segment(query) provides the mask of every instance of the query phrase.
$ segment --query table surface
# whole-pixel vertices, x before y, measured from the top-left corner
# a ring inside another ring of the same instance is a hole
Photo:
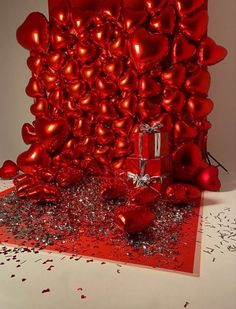
[[[236,179],[231,175],[222,175],[223,189],[219,192],[204,192],[203,221],[198,232],[202,234],[201,243],[201,254],[200,273],[199,277],[160,270],[154,270],[106,262],[105,264],[98,260],[89,263],[85,257],[77,261],[69,256],[42,251],[37,254],[31,253],[18,253],[17,257],[22,263],[19,268],[15,260],[6,261],[6,257],[0,255],[0,309],[63,309],[76,309],[80,308],[91,309],[170,309],[186,308],[191,309],[236,309],[236,209],[235,205],[236,193]],[[11,182],[0,181],[0,191],[11,186]],[[42,291],[50,288],[50,292],[42,293]],[[52,265],[51,272],[47,268]],[[48,263],[42,264],[48,259]]]

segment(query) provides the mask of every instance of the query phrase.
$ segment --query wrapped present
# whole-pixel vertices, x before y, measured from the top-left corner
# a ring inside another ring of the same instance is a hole
[[[153,159],[158,158],[169,155],[169,133],[167,132],[162,132],[160,129],[162,128],[159,125],[151,126],[147,124],[141,124],[140,127],[140,132],[134,133],[133,132],[132,138],[134,147],[133,154],[134,157],[141,157],[147,159]]]

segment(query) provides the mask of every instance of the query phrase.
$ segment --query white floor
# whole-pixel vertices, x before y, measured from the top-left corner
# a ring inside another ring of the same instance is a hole
[[[0,309],[74,309],[83,308],[96,309],[176,309],[180,308],[195,309],[236,309],[236,252],[233,247],[236,243],[236,236],[228,239],[227,232],[227,224],[236,235],[236,208],[235,204],[236,192],[236,182],[228,175],[222,175],[223,187],[221,193],[206,192],[204,196],[203,219],[204,217],[201,251],[200,277],[191,276],[158,270],[152,270],[128,266],[120,266],[113,263],[101,264],[101,261],[87,262],[85,258],[76,261],[68,256],[43,252],[37,254],[27,253],[17,254],[18,263],[14,261],[6,261],[6,257],[0,256]],[[0,189],[8,187],[11,183],[0,182]],[[54,266],[51,271],[47,270],[50,265]],[[219,234],[223,234],[224,240],[220,239]],[[51,290],[47,293],[41,293],[47,289]],[[87,298],[80,298],[83,294]],[[43,264],[44,261],[53,260]],[[21,263],[21,267],[16,267]],[[26,281],[22,281],[25,277]]]

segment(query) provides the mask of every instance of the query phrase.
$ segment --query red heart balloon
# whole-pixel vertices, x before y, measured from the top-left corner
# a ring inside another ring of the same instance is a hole
[[[101,122],[107,122],[112,121],[118,117],[117,113],[114,107],[110,102],[109,99],[108,101],[104,101],[100,102],[98,112],[98,121]]]
[[[62,68],[61,73],[64,78],[70,80],[77,79],[79,75],[79,70],[78,63],[73,59],[69,59],[66,63],[64,67]]]
[[[209,72],[206,70],[199,70],[195,72],[186,80],[185,86],[188,91],[193,94],[207,95],[210,87],[211,78]]]
[[[205,0],[177,0],[176,3],[177,10],[180,16],[181,15],[185,15],[193,13],[195,11],[203,6],[204,3],[205,5]]]
[[[128,53],[127,44],[125,37],[123,32],[118,28],[117,30],[116,28],[112,35],[113,39],[109,44],[109,50],[112,55],[117,56],[123,56],[121,57],[127,56]]]
[[[61,109],[62,107],[62,103],[64,99],[64,93],[62,88],[58,86],[55,90],[50,93],[49,98],[49,103],[54,107],[58,109]]]
[[[130,42],[129,47],[131,56],[134,63],[138,70],[142,71],[147,69],[151,69],[151,68],[165,59],[168,54],[169,50],[169,41],[167,37],[161,34],[153,34],[149,32],[143,28],[137,28],[132,34],[130,38]]]
[[[135,10],[127,8],[123,10],[124,28],[125,26],[126,31],[130,32],[135,28],[138,26],[141,26],[147,20],[148,14],[143,10]]]
[[[127,93],[124,97],[118,104],[119,111],[125,116],[128,116],[135,117],[136,111],[137,113],[137,109],[138,101],[136,95],[132,93]]]
[[[40,142],[47,148],[50,153],[53,153],[59,150],[62,146],[66,140],[70,133],[70,128],[68,123],[64,118],[52,120],[53,119],[47,119],[43,118],[41,119],[37,119],[35,122],[35,126],[36,132]]]
[[[161,130],[164,132],[171,132],[173,128],[173,121],[171,115],[168,113],[163,113],[157,118],[152,120],[151,122],[151,126],[160,125],[161,125]]]
[[[44,63],[44,57],[42,55],[38,54],[39,55],[31,56],[29,57],[27,61],[27,64],[29,68],[33,74],[39,75],[39,74],[42,70]]]
[[[185,81],[186,79],[186,69],[184,65],[182,64],[176,64],[166,71],[162,73],[161,77],[164,83],[168,85],[169,86],[174,86],[181,87]]]
[[[161,93],[162,87],[162,85],[158,82],[148,75],[142,75],[139,81],[139,93],[141,97],[152,97],[157,95]]]
[[[172,62],[175,63],[180,62],[184,62],[189,60],[193,57],[196,52],[196,47],[186,39],[183,35],[180,34],[176,36],[173,43],[172,54]]]
[[[37,98],[39,97],[43,97],[44,95],[44,90],[42,84],[38,78],[34,77],[30,78],[30,79],[25,91],[28,96]]]
[[[17,176],[19,170],[17,166],[13,161],[9,160],[5,161],[0,169],[0,178],[4,179],[8,179],[13,178]]]
[[[122,59],[118,58],[111,58],[113,57],[106,59],[104,64],[103,65],[103,70],[105,73],[106,74],[113,79],[116,80],[119,78],[124,71],[124,65]]]
[[[145,9],[145,7],[144,0],[123,0],[124,9],[125,8],[127,8],[135,10],[141,10]]]
[[[50,11],[50,18],[54,20],[57,23],[63,26],[67,26],[70,20],[70,17],[68,7],[67,5],[57,5],[54,9]]]
[[[18,156],[17,160],[17,164],[20,170],[21,170],[26,173],[30,173],[29,174],[33,173],[38,166],[48,167],[51,163],[51,159],[45,148],[40,144],[33,144],[35,145],[31,145],[29,149]]]
[[[156,202],[160,199],[160,194],[155,191],[149,187],[136,187],[132,189],[131,189],[129,193],[129,202],[133,203],[132,204],[144,207],[149,207],[154,206]]]
[[[54,52],[50,52],[46,57],[46,61],[51,70],[57,71],[61,69],[65,62],[65,59],[66,57],[64,53],[60,51],[52,51]]]
[[[81,77],[86,80],[85,81],[89,83],[89,84],[91,87],[99,75],[100,73],[100,66],[97,64],[95,63],[87,66],[84,65],[81,69]]]
[[[124,74],[119,80],[119,86],[122,91],[125,91],[132,92],[138,88],[138,77],[137,73],[133,70],[132,69],[128,69]]]
[[[58,82],[58,78],[57,74],[54,73],[48,70],[49,71],[43,71],[40,75],[40,76],[42,83],[48,92],[49,92],[57,87]]]
[[[26,19],[22,25],[18,28],[16,36],[18,41],[24,48],[29,50],[32,51],[42,51],[47,52],[48,48],[49,39],[49,35],[48,22],[46,18],[43,14],[36,12],[32,12]]]
[[[153,14],[153,13],[157,13],[157,12],[161,11],[166,4],[167,2],[167,0],[144,0],[145,5],[148,11]]]
[[[104,47],[105,45],[106,47],[111,38],[111,32],[112,32],[111,28],[110,23],[106,22],[104,23],[103,23],[95,25],[93,29],[92,30],[92,38],[93,42],[94,42],[100,46]]]
[[[113,121],[112,128],[114,131],[116,133],[122,137],[127,137],[130,133],[133,127],[134,123],[132,119],[132,118],[125,117],[123,118],[118,118]]]
[[[75,51],[79,61],[84,64],[85,63],[89,64],[90,63],[97,59],[99,53],[95,45],[91,43],[79,42],[78,42],[75,47]]]
[[[79,138],[90,135],[91,131],[90,123],[89,123],[85,117],[79,117],[75,120],[74,125],[72,131],[73,129],[73,135],[76,137],[81,137]]]
[[[200,200],[201,196],[201,191],[196,187],[191,185],[179,183],[177,184],[173,184],[169,186],[168,187],[166,190],[166,195],[170,201],[171,200],[174,203],[178,204],[191,202],[193,201]]]
[[[156,97],[157,98],[148,99],[150,98],[142,99],[139,103],[139,112],[140,118],[144,121],[148,121],[153,119],[157,117],[161,114],[161,107],[160,102],[161,102],[160,98]]]
[[[105,145],[110,143],[114,138],[114,134],[109,127],[103,124],[97,124],[95,129],[96,139],[98,143],[98,144]]]
[[[65,49],[68,45],[69,41],[68,33],[63,28],[56,24],[53,24],[51,27],[50,36],[50,40],[53,50]]]
[[[95,93],[91,92],[89,92],[81,99],[80,100],[78,106],[81,110],[86,111],[96,112],[98,105],[98,99]]]
[[[34,103],[31,107],[30,110],[33,115],[37,117],[45,117],[49,115],[48,105],[48,101],[44,98],[36,98],[35,102]]]
[[[56,203],[60,200],[61,196],[61,194],[57,187],[53,185],[45,184],[34,184],[36,185],[31,185],[27,193],[26,197],[30,199],[33,203],[41,203],[39,204],[46,203]]]
[[[208,24],[208,14],[206,10],[202,10],[200,11],[195,13],[194,15],[190,16],[183,17],[180,21],[179,26],[183,33],[188,37],[193,40],[197,41],[201,39],[206,32]]]
[[[174,9],[172,6],[168,6],[158,15],[153,16],[150,21],[150,26],[153,30],[158,32],[160,33],[173,34],[176,24],[176,14]]]
[[[181,91],[175,88],[173,88],[167,87],[166,89],[165,87],[163,98],[162,105],[168,113],[169,112],[176,113],[180,113],[183,109],[185,105],[186,98],[184,93]]]
[[[202,156],[200,148],[195,144],[187,143],[185,143],[177,148],[177,150],[173,153],[174,173],[174,177],[179,180],[190,182],[194,182],[197,174],[202,168],[207,166],[207,164],[202,160]]]
[[[213,191],[219,191],[221,186],[220,180],[219,180],[218,176],[219,172],[217,167],[213,166],[209,166],[200,171],[200,172],[197,176],[196,182],[199,187],[204,190]]]
[[[22,128],[22,136],[25,143],[26,144],[32,144],[38,142],[38,138],[35,131],[35,127],[32,125],[28,123],[25,123]]]
[[[143,232],[149,227],[152,225],[155,219],[155,215],[153,212],[146,208],[140,207],[139,208],[135,205],[136,206],[129,206],[129,208],[125,209],[117,214],[115,220],[118,227],[118,228],[124,232],[129,234],[133,234]]]
[[[66,84],[66,89],[68,93],[69,96],[74,99],[78,99],[85,95],[86,91],[86,85],[84,81],[82,80],[73,80],[75,81],[71,81]]]
[[[204,66],[213,65],[223,60],[227,55],[227,50],[223,47],[219,45],[216,44],[215,41],[208,37],[201,41],[200,47],[199,48],[198,59],[198,63],[201,65],[206,65]]]
[[[92,21],[93,16],[94,18],[94,13],[91,11],[86,10],[82,10],[79,8],[74,8],[72,11],[72,21],[75,28],[78,32],[84,31],[86,27],[89,27]]]
[[[127,137],[117,137],[115,141],[114,150],[114,154],[115,158],[126,157],[132,153],[133,151],[133,145],[128,139],[127,141]]]
[[[186,122],[182,121],[177,121],[174,126],[174,137],[176,142],[186,141],[189,140],[194,139],[197,135],[198,133],[196,127],[192,127],[187,124]]]
[[[194,97],[190,97],[187,104],[188,110],[191,115],[194,119],[203,118],[210,114],[213,109],[214,105],[214,103],[208,98],[197,97],[193,96]]]
[[[105,98],[114,96],[117,91],[117,87],[116,85],[111,79],[103,77],[101,77],[96,80],[96,88],[98,93],[101,98]]]

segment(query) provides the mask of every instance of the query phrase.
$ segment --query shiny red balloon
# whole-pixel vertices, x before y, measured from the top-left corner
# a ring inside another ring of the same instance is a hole
[[[142,76],[139,81],[139,93],[141,97],[152,97],[156,96],[160,94],[162,89],[162,85],[147,74],[146,75],[142,75]]]
[[[49,34],[48,22],[45,16],[42,14],[38,12],[32,12],[26,19],[22,25],[18,28],[16,36],[18,41],[24,48],[29,50],[32,51],[40,51],[47,52],[49,43]]]
[[[124,96],[124,97],[118,104],[119,111],[125,116],[128,116],[135,117],[137,110],[138,106],[138,102],[137,97],[134,93],[129,93]]]
[[[45,148],[40,144],[36,143],[36,144],[31,145],[29,149],[18,156],[17,161],[17,165],[21,171],[25,172],[26,173],[33,173],[38,166],[48,167],[51,163],[51,159]]]
[[[186,79],[186,69],[184,65],[179,63],[180,64],[175,64],[170,68],[166,71],[162,73],[161,77],[164,83],[169,86],[174,86],[181,87],[184,83]]]
[[[6,160],[0,168],[0,178],[4,179],[8,179],[16,177],[18,173],[19,169],[16,164],[12,161],[10,160]]]
[[[199,187],[204,190],[213,191],[219,191],[221,187],[221,183],[219,179],[219,172],[217,167],[213,166],[208,166],[200,171],[200,172],[197,176],[196,182]]]
[[[215,41],[208,37],[201,41],[201,42],[198,54],[198,63],[201,65],[210,66],[208,65],[213,65],[223,60],[227,55],[227,50],[223,47],[219,45],[217,45]]]
[[[172,54],[171,53],[173,63],[184,62],[189,60],[195,55],[196,51],[196,46],[187,40],[184,35],[178,34],[174,39],[173,43]]]
[[[153,14],[153,13],[157,13],[157,12],[161,11],[166,4],[167,2],[167,0],[144,0],[145,5],[148,11]]]
[[[171,132],[173,128],[173,120],[170,114],[168,113],[163,113],[157,118],[152,120],[150,123],[153,126],[157,125],[161,125],[161,131],[166,132]]]
[[[46,62],[49,67],[54,71],[57,71],[61,69],[65,62],[66,55],[63,52],[59,51],[53,51],[49,53],[48,54],[46,57]]]
[[[79,70],[78,63],[73,59],[69,59],[64,66],[61,71],[62,76],[66,79],[69,80],[71,80],[78,79],[79,75]]]
[[[130,32],[134,30],[137,26],[141,26],[142,25],[146,22],[148,15],[146,11],[142,10],[135,10],[128,8],[127,8],[123,10],[123,14],[124,26],[126,30],[126,31]]]
[[[113,129],[115,133],[122,137],[126,137],[129,136],[134,125],[134,122],[132,118],[128,117],[124,117],[122,118],[118,118],[113,121],[112,129]]]
[[[161,107],[160,103],[161,101],[159,97],[158,97],[150,99],[151,98],[147,98],[143,99],[139,102],[138,110],[139,108],[139,114],[142,121],[150,121],[155,118],[159,116],[161,113]]]
[[[176,24],[176,14],[174,8],[171,6],[167,6],[166,8],[162,10],[162,11],[159,15],[155,15],[151,18],[150,23],[150,27],[155,31],[161,33],[169,34],[173,34]]]
[[[144,207],[150,207],[154,206],[156,202],[160,199],[160,194],[149,187],[136,187],[132,189],[131,189],[129,193],[129,202],[131,202],[133,204]]]
[[[181,91],[175,88],[173,88],[167,87],[164,91],[162,105],[167,112],[176,113],[180,113],[183,109],[185,105],[186,99],[185,94]]]
[[[131,69],[127,69],[129,70],[125,71],[124,75],[118,80],[120,89],[123,91],[132,92],[138,88],[138,76],[135,70]]]
[[[206,70],[199,70],[195,72],[186,80],[185,86],[188,91],[193,94],[207,95],[210,87],[211,78],[209,72]]]
[[[193,139],[197,136],[198,133],[196,127],[193,127],[187,124],[186,122],[182,121],[177,121],[174,126],[174,138],[176,142],[185,141],[187,141]]]
[[[38,54],[34,56],[30,56],[27,60],[27,63],[28,67],[31,71],[33,74],[40,75],[38,74],[42,71],[44,63],[44,57],[42,55]]]
[[[32,124],[26,123],[25,123],[22,128],[22,133],[23,141],[27,144],[33,144],[37,142],[38,142],[38,138],[36,134],[35,128]]]
[[[96,88],[97,92],[101,98],[105,98],[114,96],[117,91],[117,87],[115,83],[111,79],[103,77],[101,77],[96,80]]]
[[[181,15],[187,15],[193,13],[200,8],[205,4],[205,0],[177,0],[176,3],[177,10],[180,16]]]
[[[44,95],[44,88],[41,82],[38,78],[34,77],[33,77],[30,79],[25,91],[28,96],[37,98],[39,97],[43,97]]]
[[[47,100],[48,99],[42,98],[37,98],[34,103],[31,107],[30,110],[33,115],[37,117],[47,117],[49,114],[49,104]]]
[[[58,78],[57,74],[54,73],[48,70],[47,71],[43,71],[40,75],[40,79],[41,79],[43,85],[48,92],[49,92],[56,88],[58,84]]]
[[[203,118],[210,114],[213,109],[214,105],[214,104],[211,99],[207,98],[197,97],[198,96],[193,96],[189,98],[187,105],[188,110],[192,117],[195,119]]]
[[[137,69],[141,71],[153,68],[157,64],[161,63],[165,59],[168,54],[169,50],[169,41],[167,37],[161,34],[153,34],[149,32],[144,28],[137,28],[131,35],[129,45],[130,53],[133,61]]]
[[[201,191],[196,187],[191,185],[180,183],[176,184],[173,184],[169,186],[168,187],[166,190],[166,195],[168,199],[172,202],[177,204],[188,203],[193,201],[200,200],[201,196]]]

